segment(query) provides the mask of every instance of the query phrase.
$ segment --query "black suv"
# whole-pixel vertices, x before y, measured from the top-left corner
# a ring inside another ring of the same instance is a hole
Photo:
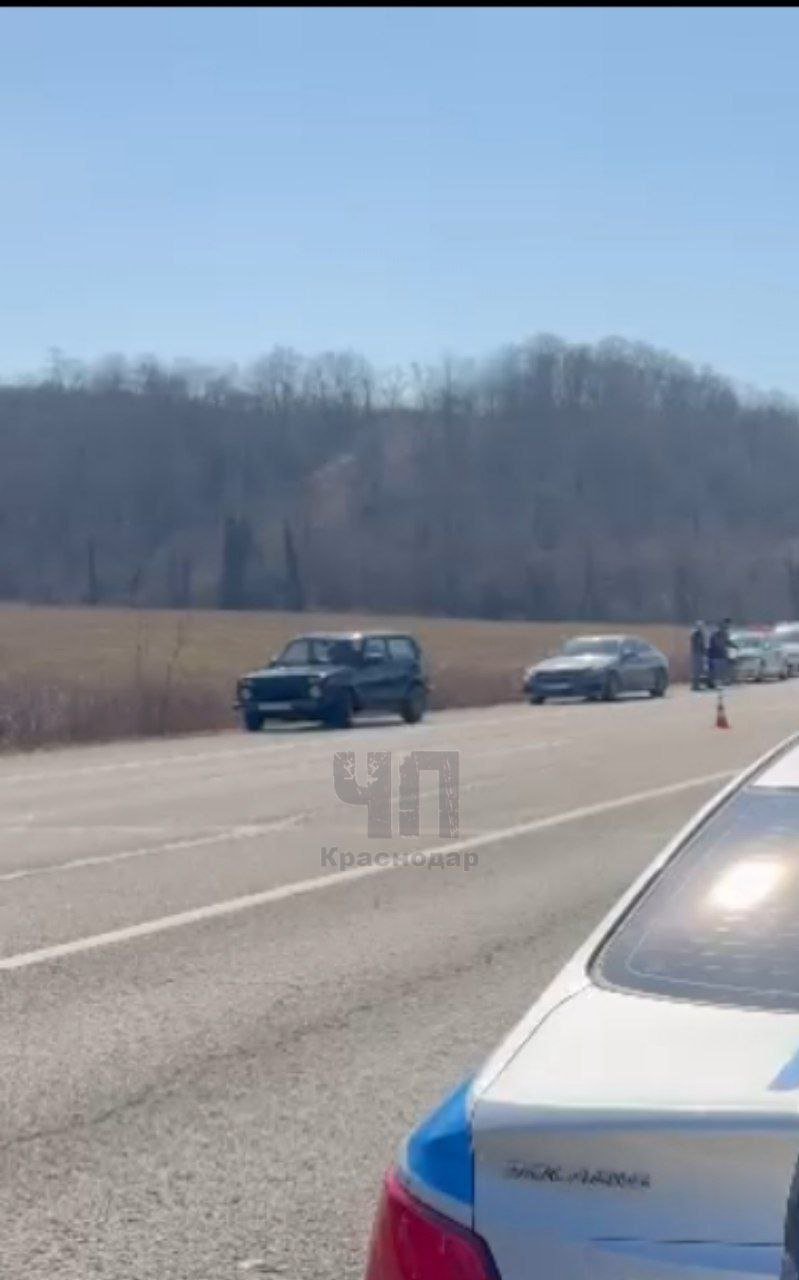
[[[238,681],[235,709],[241,713],[243,725],[250,732],[259,732],[267,720],[298,721],[317,721],[343,729],[350,726],[354,714],[363,710],[395,710],[408,723],[417,723],[425,713],[429,688],[419,644],[409,635],[386,632],[365,633],[315,633],[297,637],[265,668],[250,673]]]

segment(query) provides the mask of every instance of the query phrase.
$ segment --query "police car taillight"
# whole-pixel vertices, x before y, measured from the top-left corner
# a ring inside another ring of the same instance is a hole
[[[386,1177],[372,1236],[366,1280],[500,1280],[487,1247],[479,1236],[433,1211],[409,1194],[393,1171]]]

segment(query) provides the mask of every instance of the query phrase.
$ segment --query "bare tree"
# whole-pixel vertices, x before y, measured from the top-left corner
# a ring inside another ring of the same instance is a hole
[[[306,597],[292,529],[287,519],[283,525],[284,549],[286,568],[286,594],[289,608],[299,611],[304,611],[306,607]]]
[[[666,619],[713,612],[768,617],[799,612],[799,512],[794,495],[799,456],[799,408],[781,397],[759,398],[667,354],[618,339],[574,346],[547,334],[510,346],[477,363],[457,359],[380,373],[352,352],[329,352],[310,358],[277,346],[246,369],[110,356],[88,369],[55,350],[39,378],[0,386],[0,592],[7,598],[148,604],[308,607],[309,599],[333,607],[513,616]]]
[[[218,601],[220,608],[228,610],[243,609],[247,603],[247,572],[253,550],[252,532],[249,523],[246,519],[229,516],[225,522],[223,538],[222,565],[219,584]]]

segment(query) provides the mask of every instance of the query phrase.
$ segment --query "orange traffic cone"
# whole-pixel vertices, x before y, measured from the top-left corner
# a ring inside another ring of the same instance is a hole
[[[716,728],[721,729],[730,729],[731,727],[727,717],[724,701],[723,692],[720,688],[717,700],[716,723]]]

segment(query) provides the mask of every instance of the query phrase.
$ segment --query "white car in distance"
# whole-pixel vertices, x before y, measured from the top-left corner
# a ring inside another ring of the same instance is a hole
[[[773,632],[774,637],[781,646],[787,658],[790,676],[799,675],[799,622],[783,622],[774,627]]]
[[[706,807],[637,881],[485,1064],[409,1135],[386,1181],[373,1235],[366,1280],[743,1280],[794,1275],[795,1223],[785,1236],[789,1193],[799,1160],[799,734],[744,774]]]

